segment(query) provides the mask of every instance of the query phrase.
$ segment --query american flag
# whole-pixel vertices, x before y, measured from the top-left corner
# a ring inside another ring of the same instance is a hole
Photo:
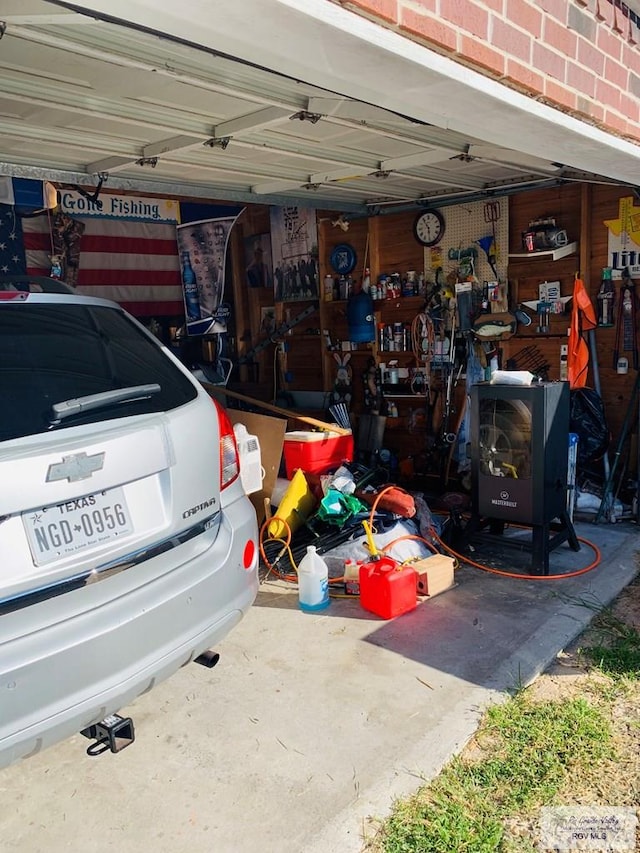
[[[0,204],[0,275],[24,275],[26,271],[25,262],[25,254],[23,245],[21,219],[16,215],[14,206]]]
[[[184,310],[175,223],[109,219],[93,217],[76,217],[84,227],[79,243],[80,254],[76,288],[79,293],[111,299],[119,303],[134,316],[143,317],[167,315],[184,315]],[[52,237],[55,220],[50,212],[37,217],[23,219],[23,226],[27,273],[31,275],[49,275],[51,269]]]

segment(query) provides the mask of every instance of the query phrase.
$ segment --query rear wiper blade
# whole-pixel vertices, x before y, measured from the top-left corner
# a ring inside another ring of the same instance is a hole
[[[161,386],[156,383],[151,383],[112,390],[82,397],[74,398],[56,403],[52,405],[53,418],[50,419],[50,425],[55,426],[65,419],[88,411],[107,408],[126,402],[147,399],[161,392]]]

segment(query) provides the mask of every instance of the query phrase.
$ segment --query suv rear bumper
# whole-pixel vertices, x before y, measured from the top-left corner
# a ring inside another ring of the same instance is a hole
[[[59,740],[72,735],[114,713],[222,639],[238,623],[254,601],[258,589],[257,552],[250,569],[243,568],[243,553],[247,541],[257,537],[255,510],[244,495],[225,508],[222,523],[213,542],[204,550],[184,545],[185,559],[176,569],[175,550],[169,559],[163,555],[105,580],[1,617],[9,640],[0,643],[0,767],[33,754]]]

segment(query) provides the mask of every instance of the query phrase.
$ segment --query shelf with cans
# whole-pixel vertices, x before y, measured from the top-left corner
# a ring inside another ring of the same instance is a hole
[[[426,296],[427,288],[424,274],[411,271],[404,273],[381,274],[376,280],[372,280],[369,269],[365,269],[361,284],[350,275],[333,276],[329,274],[324,277],[323,290],[323,302],[330,302],[348,301],[351,297],[357,294],[361,289],[368,293],[374,302],[382,302],[396,299]]]
[[[423,411],[426,405],[430,385],[433,381],[434,359],[439,362],[444,357],[442,351],[435,357],[433,351],[434,342],[421,320],[425,316],[422,312],[425,300],[421,297],[410,297],[397,300],[387,300],[383,303],[376,303],[376,340],[374,346],[372,371],[375,370],[375,379],[370,378],[370,384],[375,380],[377,399],[370,393],[367,408],[388,416],[388,426],[392,429],[411,432],[418,413]]]
[[[387,322],[384,318],[384,308],[377,312],[375,356],[380,379],[380,387],[387,416],[398,418],[402,400],[426,397],[426,375],[420,364],[420,359],[413,347],[412,323],[407,320],[395,320]]]
[[[422,273],[413,272],[379,276],[375,284],[366,269],[362,284],[354,281],[348,276],[326,276],[321,307],[322,323],[325,345],[325,387],[328,391],[333,383],[333,394],[347,396],[350,408],[356,414],[381,415],[387,417],[387,428],[398,434],[398,441],[405,432],[416,433],[416,424],[423,422],[429,399],[447,378],[447,367],[452,367],[448,350],[452,336],[439,327],[436,333],[432,315],[426,306],[429,288]]]

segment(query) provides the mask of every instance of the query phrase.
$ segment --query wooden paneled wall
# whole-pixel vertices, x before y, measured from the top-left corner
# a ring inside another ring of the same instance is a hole
[[[245,209],[233,230],[230,250],[232,258],[234,291],[234,307],[236,318],[237,351],[240,357],[246,355],[252,347],[264,340],[264,336],[261,332],[261,313],[263,308],[274,306],[274,293],[272,288],[249,288],[246,274],[246,241],[256,235],[270,233],[269,207],[260,205],[248,205]],[[273,396],[274,369],[273,346],[269,346],[255,357],[255,367],[240,367],[239,375],[246,393],[259,399],[268,400]]]
[[[587,251],[587,264],[590,292],[594,305],[601,282],[602,268],[609,265],[607,240],[608,232],[604,222],[618,218],[619,202],[621,198],[635,195],[630,188],[596,186],[588,188],[585,216],[589,237]],[[609,427],[615,440],[619,435],[628,407],[637,373],[632,368],[630,353],[621,353],[628,357],[630,362],[629,371],[626,375],[619,375],[613,365],[616,332],[615,328],[598,328],[595,333],[603,399]],[[638,423],[637,404],[633,424]],[[637,297],[640,297],[640,284],[636,284]],[[636,334],[640,340],[640,330],[636,327]],[[620,282],[616,282],[618,294]],[[594,381],[591,375],[590,384]]]
[[[590,294],[593,304],[597,309],[597,294],[600,288],[603,268],[609,266],[608,249],[608,231],[605,221],[618,218],[619,199],[633,194],[631,188],[601,185],[570,184],[562,187],[525,193],[512,197],[510,201],[510,253],[522,253],[521,235],[530,220],[543,216],[555,216],[558,226],[567,229],[569,240],[578,242],[578,253],[554,262],[545,258],[510,259],[509,277],[513,285],[512,291],[517,300],[535,299],[538,282],[561,280],[562,295],[571,295],[575,274],[580,274]],[[601,388],[608,424],[614,440],[619,436],[636,375],[632,369],[625,375],[619,375],[612,362],[616,335],[616,327],[599,327],[594,331]],[[551,318],[551,334],[543,335],[536,332],[536,321],[528,328],[519,327],[518,335],[509,342],[507,352],[512,355],[520,344],[536,345],[551,365],[550,379],[559,379],[559,346],[569,326],[571,302],[566,314]],[[594,372],[591,364],[587,385],[594,388]]]
[[[519,194],[509,198],[509,263],[510,309],[515,309],[520,302],[537,299],[539,283],[546,281],[560,281],[562,295],[571,295],[576,274],[581,274],[595,305],[603,267],[609,266],[606,221],[617,217],[620,197],[632,195],[630,188],[599,185],[568,184],[561,186]],[[358,261],[352,276],[361,281],[365,267],[369,267],[374,281],[379,274],[424,269],[424,251],[413,237],[412,229],[415,211],[352,220],[346,233],[331,223],[338,217],[335,212],[323,211],[318,213],[320,291],[326,274],[333,274],[329,264],[330,253],[339,243],[348,243],[356,250]],[[310,334],[311,330],[328,328],[334,338],[347,339],[346,303],[321,303],[318,312],[295,329],[287,342],[286,364],[293,378],[284,388],[331,391],[337,367],[332,354],[325,352],[323,335]],[[617,374],[613,362],[615,328],[597,328],[595,335],[602,391],[609,426],[614,440],[619,435],[636,376],[631,368],[626,376]],[[570,302],[564,315],[551,316],[549,333],[538,332],[536,312],[531,310],[532,322],[530,326],[519,325],[515,336],[502,344],[504,361],[532,346],[550,366],[549,378],[560,379],[560,346],[565,342],[570,320]],[[512,257],[523,253],[522,236],[531,221],[543,217],[555,217],[558,226],[567,230],[569,240],[578,244],[575,253],[556,261],[546,256]],[[241,352],[259,339],[260,308],[273,304],[273,292],[247,288],[242,275],[236,275],[236,301],[239,321],[238,336]],[[248,207],[235,237],[238,262],[243,258],[242,240],[248,236],[269,231],[268,207]],[[259,357],[262,392],[273,386],[274,351],[272,346]],[[360,399],[360,376],[368,355],[364,351],[359,363],[356,355],[352,360],[354,375],[354,406],[357,410]],[[278,306],[278,317],[283,318],[287,310],[293,315],[308,303],[286,303]],[[411,320],[416,310],[413,304],[406,319]],[[593,388],[593,371],[587,383]]]
[[[580,268],[581,188],[578,184],[546,190],[534,191],[514,196],[509,200],[509,256],[508,271],[512,310],[523,302],[538,300],[540,283],[560,281],[561,296],[569,296],[573,291],[575,277]],[[503,345],[503,362],[513,358],[515,368],[528,368],[527,358],[536,358],[549,365],[548,378],[552,380],[560,380],[560,346],[567,343],[567,333],[570,322],[570,303],[566,313],[549,317],[549,332],[539,332],[536,310],[525,309],[532,319],[531,326],[519,325],[517,335]],[[566,229],[569,241],[577,243],[576,252],[555,262],[549,255],[516,257],[523,254],[522,234],[527,231],[530,221],[547,217],[555,218],[558,227]]]

